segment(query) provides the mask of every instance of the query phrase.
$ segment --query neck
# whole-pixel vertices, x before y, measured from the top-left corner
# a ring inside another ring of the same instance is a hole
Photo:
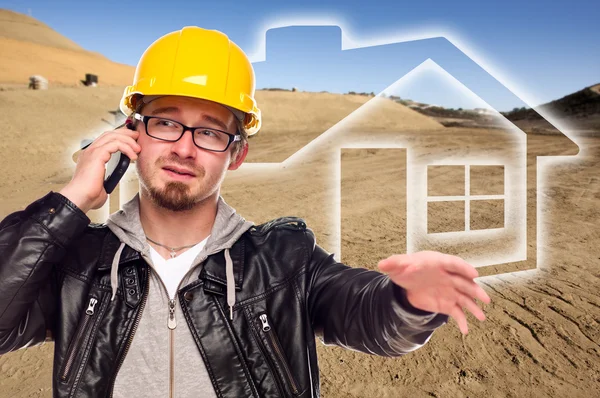
[[[211,232],[216,216],[219,191],[199,203],[192,209],[185,211],[175,212],[158,206],[150,199],[148,195],[141,191],[140,194],[140,221],[147,237],[163,245],[171,247],[178,247],[196,244],[205,239]]]

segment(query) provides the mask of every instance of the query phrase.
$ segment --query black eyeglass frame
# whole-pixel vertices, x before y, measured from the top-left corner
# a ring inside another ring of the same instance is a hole
[[[155,139],[167,142],[176,142],[180,140],[187,131],[191,131],[192,135],[192,140],[195,146],[202,149],[214,152],[226,152],[232,143],[241,140],[241,134],[232,134],[218,129],[206,127],[189,127],[185,125],[180,122],[168,118],[157,116],[150,116],[142,115],[138,113],[133,114],[134,119],[143,122],[145,127],[145,131],[147,135]],[[160,119],[169,121],[179,125],[183,127],[183,130],[181,134],[178,138],[174,140],[170,140],[156,137],[152,135],[148,132],[148,123],[150,119]],[[195,130],[199,130],[197,129],[202,129],[214,131],[222,133],[228,135],[228,142],[224,150],[217,150],[213,149],[205,148],[199,145],[195,142],[194,135]]]

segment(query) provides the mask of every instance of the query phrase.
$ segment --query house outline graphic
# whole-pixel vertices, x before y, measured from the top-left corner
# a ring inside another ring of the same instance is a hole
[[[522,215],[526,220],[521,226],[521,250],[513,255],[522,258],[512,261],[502,261],[502,257],[487,256],[470,262],[477,266],[480,276],[527,270],[537,267],[537,248],[539,228],[537,195],[538,183],[537,157],[552,156],[576,156],[579,152],[579,147],[568,135],[557,129],[558,133],[569,139],[570,147],[563,147],[557,152],[535,153],[528,145],[527,134],[506,119],[505,128],[510,131],[521,134],[525,148],[524,165],[524,174],[521,181],[504,185],[520,185],[525,200],[512,206],[522,205]],[[377,95],[287,158],[277,165],[281,167],[291,167],[295,164],[301,162],[304,157],[328,141],[335,141],[336,131],[342,131],[345,125],[351,124],[351,120],[363,116],[374,100],[389,93],[392,86],[396,85],[420,68],[439,67],[441,71],[447,74],[473,93],[467,85],[439,65],[428,57],[390,85],[379,91]],[[338,261],[342,261],[341,226],[341,150],[353,148],[388,148],[407,149],[405,145],[377,143],[356,142],[338,145],[335,153],[336,171],[332,178],[332,182],[337,188],[337,196],[331,199],[336,205],[330,219],[334,227],[334,235],[336,242],[332,247]],[[407,253],[418,250],[412,242],[412,236],[419,223],[421,227],[427,224],[426,211],[410,212],[411,204],[426,203],[437,200],[414,190],[407,189]],[[456,165],[460,164],[465,166],[465,183],[468,184],[469,166],[479,165],[484,166],[506,166],[502,163],[489,158],[461,163],[452,162],[432,163],[429,165]],[[419,41],[435,41],[460,53],[465,62],[479,65],[448,40],[442,37],[419,39]],[[339,35],[339,52],[361,51],[365,47],[357,47],[344,50],[341,45],[342,33],[340,26],[322,26],[318,28],[326,28],[325,32]],[[277,27],[267,32],[266,47],[266,62],[269,62],[269,36],[273,37],[275,32],[282,32],[288,29],[298,29],[298,26]],[[410,151],[407,153],[407,186],[414,185],[411,181],[411,168]],[[521,102],[527,104],[500,83],[484,69],[479,69],[497,82],[499,87],[507,91]],[[437,234],[425,233],[430,236],[435,235],[443,236],[456,235],[460,241],[462,232],[450,232]],[[480,199],[507,199],[506,193],[502,195],[490,195]],[[489,108],[494,109],[492,98],[484,97],[480,99],[487,103]],[[385,43],[385,51],[393,51],[394,43]],[[533,163],[534,173],[528,172],[527,163]],[[484,234],[495,231],[484,230],[475,233]],[[510,221],[505,213],[504,226]],[[303,26],[300,28],[315,29],[315,26]],[[243,164],[247,168],[256,164]],[[466,191],[467,204],[470,196]],[[426,183],[421,185],[421,192],[423,187],[427,187]],[[423,213],[425,218],[419,217]],[[401,45],[405,43],[395,43]]]
[[[537,256],[538,219],[537,192],[538,169],[531,173],[526,173],[524,184],[526,198],[525,203],[526,220],[523,230],[525,234],[524,259],[502,263],[493,259],[486,262],[477,261],[471,262],[477,266],[480,276],[527,270],[535,268]],[[378,99],[389,92],[391,87],[405,79],[409,74],[424,67],[438,67],[458,81],[471,92],[470,86],[445,69],[444,63],[437,64],[431,57],[426,57],[397,79],[393,83],[383,87],[375,97],[351,113],[280,163],[244,163],[239,170],[262,172],[266,170],[291,167],[323,142],[331,139],[333,135],[354,118],[360,117]],[[347,143],[336,147],[334,154],[337,160],[337,172],[332,176],[339,196],[332,198],[336,210],[331,215],[337,242],[333,246],[337,259],[341,261],[341,235],[340,200],[341,150],[355,148],[406,148],[406,145],[374,143],[367,144]],[[509,129],[520,131],[525,139],[526,153],[525,161],[530,163],[533,158],[533,167],[537,169],[537,156],[576,156],[579,151],[579,146],[561,131],[559,132],[570,140],[571,147],[562,147],[558,152],[535,153],[528,147],[526,134],[508,122],[513,127]],[[410,198],[411,192],[407,189],[407,248],[407,252],[413,252],[415,248],[411,241],[412,230],[416,228],[415,224],[424,223],[417,217],[411,217],[410,203],[419,201],[422,196],[416,195]],[[460,52],[465,62],[477,65],[474,61],[449,41],[442,37],[419,39],[424,42],[434,40],[452,51]],[[119,208],[119,203],[124,203],[124,199],[117,189],[110,199],[110,212]],[[343,50],[341,43],[342,32],[339,26],[327,26],[324,28],[333,28],[340,37],[338,52],[358,51],[365,50],[364,46]],[[283,32],[290,28],[298,28],[297,26],[281,27],[267,31],[266,50],[266,62],[269,62],[269,33]],[[465,166],[478,165],[502,165],[488,159],[484,161],[464,163]],[[479,68],[490,78],[525,104],[526,103],[500,83],[484,69]],[[410,185],[411,176],[410,165],[410,154],[407,154],[407,185]],[[405,43],[386,43],[385,51],[392,51],[396,45]],[[493,108],[494,101],[485,96],[480,98]],[[431,164],[432,165],[456,165],[460,163],[447,163]],[[302,28],[311,29],[324,27],[304,26]],[[255,65],[255,69],[259,69],[261,65]],[[444,233],[438,235],[445,235],[454,233]],[[533,208],[535,211],[526,211]],[[549,122],[548,118],[542,117]]]

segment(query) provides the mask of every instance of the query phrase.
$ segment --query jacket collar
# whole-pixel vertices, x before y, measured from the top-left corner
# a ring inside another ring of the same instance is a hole
[[[226,286],[227,282],[226,275],[226,268],[225,253],[223,249],[221,251],[210,256],[205,261],[204,266],[199,276],[199,278]],[[229,250],[233,265],[234,280],[236,290],[241,290],[243,284],[245,257],[245,240],[242,235]]]
[[[224,250],[222,250],[209,256],[204,262],[204,267],[198,278],[216,283],[226,287],[226,272]],[[242,235],[229,250],[233,264],[235,287],[238,291],[242,289],[244,275],[245,253],[245,243]],[[99,270],[107,270],[111,268],[111,262],[120,244],[119,240],[114,234],[109,234],[103,245]],[[125,246],[120,257],[119,266],[134,261],[142,260],[140,253],[129,246]]]

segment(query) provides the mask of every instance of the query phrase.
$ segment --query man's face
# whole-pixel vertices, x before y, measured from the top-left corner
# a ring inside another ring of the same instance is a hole
[[[187,131],[179,141],[175,142],[162,141],[146,135],[144,124],[140,122],[136,127],[140,134],[138,140],[141,149],[136,166],[143,194],[147,195],[155,204],[168,210],[177,211],[188,210],[218,191],[228,169],[236,169],[245,157],[246,151],[242,151],[236,162],[230,166],[232,143],[226,152],[215,152],[202,149],[194,145],[191,132]],[[237,131],[234,114],[224,106],[210,101],[188,97],[166,96],[157,99],[144,106],[140,114],[148,116],[158,116],[177,121],[191,127],[205,127],[218,129],[233,134]],[[175,170],[186,174],[180,175]]]

